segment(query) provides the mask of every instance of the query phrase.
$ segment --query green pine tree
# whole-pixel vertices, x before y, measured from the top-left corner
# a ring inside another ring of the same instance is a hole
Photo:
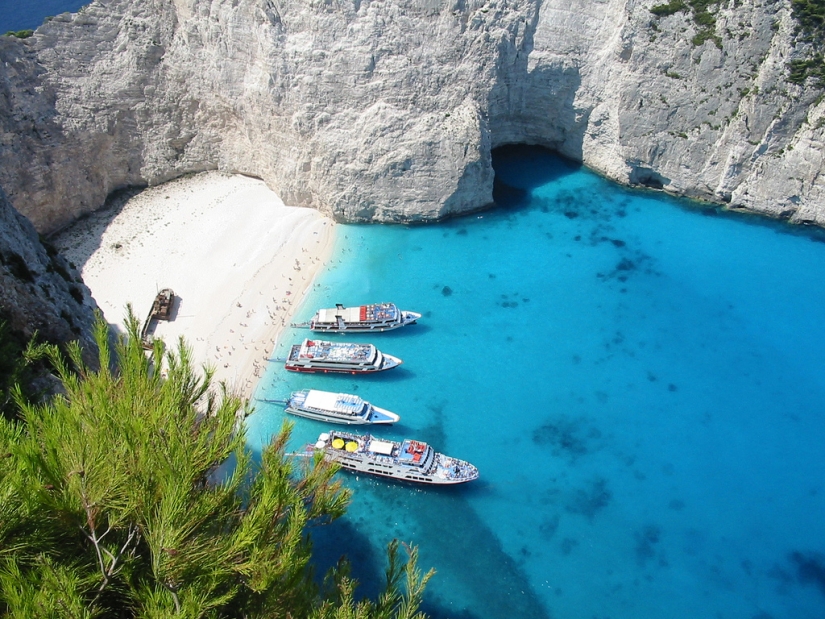
[[[196,372],[183,339],[176,351],[165,353],[159,341],[149,355],[140,346],[138,321],[129,309],[127,334],[111,349],[105,321],[98,319],[95,336],[99,352],[99,370],[84,365],[78,345],[68,346],[68,362],[53,345],[29,349],[29,357],[46,356],[62,381],[63,393],[42,406],[28,403],[17,390],[20,421],[0,419],[0,615],[8,617],[193,617],[310,617],[320,619],[409,619],[423,616],[417,611],[429,573],[422,576],[416,566],[416,549],[407,549],[407,560],[400,559],[398,542],[390,543],[386,590],[376,601],[357,601],[346,564],[333,571],[323,592],[314,584],[308,527],[342,516],[350,496],[335,478],[337,467],[318,459],[296,459],[285,454],[290,428],[287,423],[255,463],[246,448],[242,420],[249,406],[221,385],[212,386],[212,371]]]

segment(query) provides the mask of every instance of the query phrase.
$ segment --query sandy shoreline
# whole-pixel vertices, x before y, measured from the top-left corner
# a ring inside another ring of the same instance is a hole
[[[286,206],[261,180],[212,172],[176,180],[144,191],[128,200],[118,214],[101,213],[76,223],[51,239],[61,252],[77,266],[108,322],[123,330],[127,302],[132,304],[135,314],[143,322],[159,289],[172,287],[177,299],[170,322],[158,322],[154,335],[174,347],[181,335],[192,349],[194,363],[214,366],[217,381],[224,381],[235,392],[249,399],[281,332],[312,285],[314,277],[329,257],[334,239],[334,222],[311,209]]]

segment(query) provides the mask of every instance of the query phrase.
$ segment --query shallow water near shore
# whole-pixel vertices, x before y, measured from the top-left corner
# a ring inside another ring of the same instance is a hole
[[[401,369],[367,378],[296,376],[272,363],[258,387],[258,398],[277,398],[306,387],[355,392],[402,415],[399,425],[374,431],[383,437],[416,437],[479,466],[482,479],[460,488],[426,489],[362,477],[343,477],[356,493],[346,518],[313,531],[320,569],[347,553],[363,583],[360,593],[374,595],[383,579],[386,544],[394,537],[419,546],[421,567],[436,567],[423,608],[435,618],[659,619],[693,617],[802,619],[825,616],[825,436],[823,352],[825,345],[825,245],[786,227],[748,217],[719,216],[661,196],[626,190],[554,157],[524,149],[498,159],[498,178],[527,192],[503,191],[501,209],[430,227],[341,226],[335,259],[297,318],[308,318],[314,307],[389,300],[426,314],[419,325],[374,338],[379,347],[404,359]],[[80,9],[85,0],[0,1],[1,32],[37,27],[45,16]],[[249,423],[249,446],[259,449],[286,418],[280,408],[261,404]],[[296,448],[316,438],[326,425],[297,418],[293,443]],[[287,332],[280,350],[308,333]]]
[[[420,547],[420,565],[437,569],[423,606],[434,617],[612,618],[715,617],[821,617],[825,611],[825,436],[823,352],[825,341],[825,244],[781,225],[727,215],[659,195],[623,189],[582,168],[534,149],[515,149],[497,157],[497,177],[509,186],[498,193],[502,208],[433,226],[340,226],[333,261],[297,317],[305,320],[315,307],[389,300],[425,314],[420,324],[372,338],[380,348],[405,360],[401,369],[364,378],[294,375],[273,362],[259,385],[257,398],[283,398],[292,390],[309,387],[354,393],[402,415],[398,426],[374,430],[381,436],[427,440],[438,450],[475,463],[481,480],[458,488],[422,488],[342,473],[356,494],[344,520],[313,531],[321,568],[348,554],[367,594],[374,594],[383,578],[386,544],[395,537]],[[249,445],[259,449],[286,418],[280,407],[261,403],[249,423]],[[294,447],[316,439],[326,425],[296,418]],[[278,351],[308,334],[294,329],[285,334]]]

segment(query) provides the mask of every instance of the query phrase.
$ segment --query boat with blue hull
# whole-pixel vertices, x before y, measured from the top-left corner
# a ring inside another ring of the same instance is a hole
[[[400,309],[393,303],[379,303],[346,308],[343,304],[337,304],[335,308],[321,309],[307,322],[299,323],[294,323],[290,326],[297,328],[308,328],[317,332],[351,333],[385,331],[394,329],[413,324],[422,317],[420,313]]]
[[[468,462],[439,453],[426,443],[409,439],[394,441],[375,437],[371,435],[358,435],[341,431],[329,431],[321,434],[315,444],[308,445],[306,449],[307,456],[320,451],[326,460],[338,463],[342,468],[351,471],[422,484],[445,485],[465,483],[477,479],[479,475],[477,468]]]
[[[289,399],[285,401],[270,401],[285,404],[285,412],[306,418],[334,423],[354,425],[379,424],[391,424],[400,421],[400,416],[385,409],[375,406],[356,395],[309,389],[291,392]]]

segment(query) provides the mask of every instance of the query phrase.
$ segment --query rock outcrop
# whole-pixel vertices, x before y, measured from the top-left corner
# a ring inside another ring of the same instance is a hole
[[[540,144],[576,159],[620,182],[645,185],[801,222],[825,224],[823,140],[825,107],[816,88],[788,83],[788,62],[799,52],[789,0],[726,1],[717,9],[714,37],[695,44],[696,25],[689,11],[655,18],[647,0],[97,0],[79,14],[56,16],[27,40],[0,39],[0,179],[15,206],[46,233],[103,204],[108,193],[120,187],[158,183],[186,173],[215,168],[262,177],[287,203],[312,206],[345,221],[428,221],[484,207],[492,200],[491,148],[510,143]]]
[[[0,319],[6,322],[11,330],[20,334],[20,340],[27,341],[37,331],[41,341],[60,343],[72,340],[81,340],[85,349],[91,353],[94,349],[91,335],[94,301],[76,269],[50,248],[44,247],[31,223],[13,209],[0,189],[0,308]]]

